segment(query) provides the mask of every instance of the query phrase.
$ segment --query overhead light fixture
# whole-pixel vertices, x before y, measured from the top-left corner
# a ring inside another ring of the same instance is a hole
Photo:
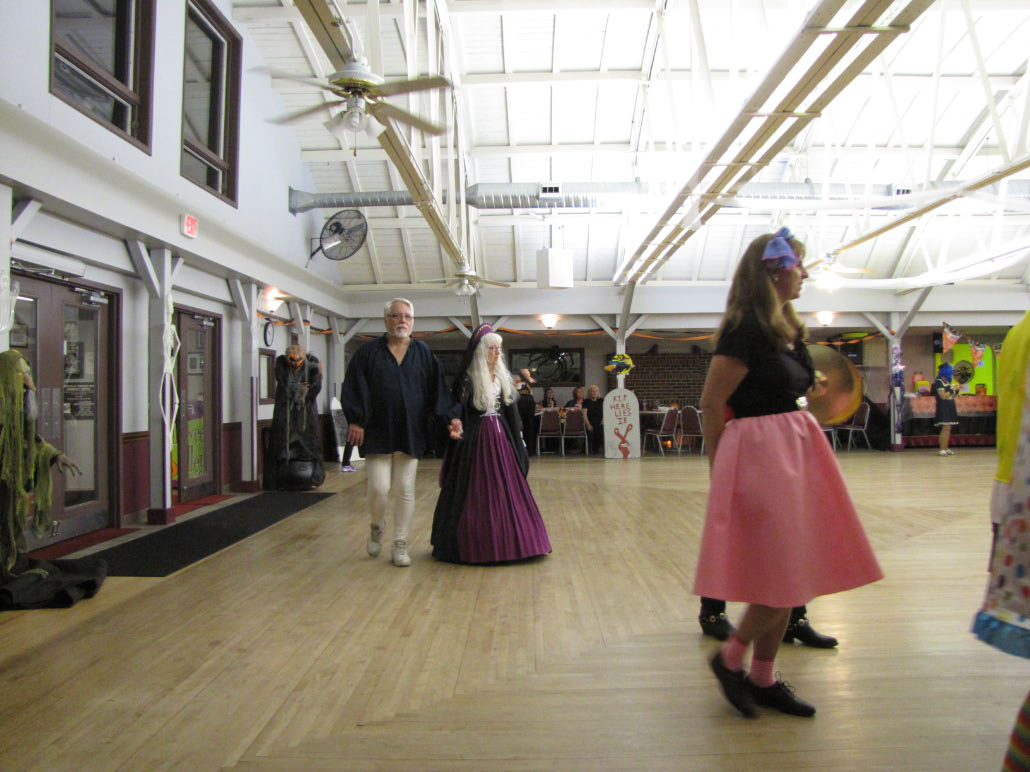
[[[476,287],[466,279],[462,279],[460,283],[454,287],[454,292],[460,296],[470,296],[476,293]]]
[[[544,314],[539,317],[539,319],[542,325],[549,330],[554,328],[558,320],[558,316],[554,314]]]
[[[833,323],[836,315],[833,311],[820,311],[815,314],[817,319],[822,326],[828,326]]]
[[[264,305],[267,312],[273,314],[278,310],[285,300],[285,296],[280,296],[279,290],[274,287],[268,287],[263,294],[264,296]]]

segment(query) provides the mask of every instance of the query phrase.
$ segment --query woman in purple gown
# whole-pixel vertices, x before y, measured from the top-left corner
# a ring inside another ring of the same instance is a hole
[[[501,351],[501,337],[485,324],[477,328],[469,342],[460,371],[451,392],[462,407],[463,439],[448,442],[440,477],[441,490],[434,515],[432,534],[433,556],[440,560],[459,563],[492,563],[516,560],[547,554],[552,550],[546,529],[527,481],[528,455],[522,436],[515,387]]]

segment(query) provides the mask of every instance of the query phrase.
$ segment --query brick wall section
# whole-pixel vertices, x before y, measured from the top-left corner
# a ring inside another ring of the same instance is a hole
[[[633,390],[643,406],[644,400],[666,405],[674,401],[681,405],[698,405],[708,368],[712,357],[710,353],[630,354],[635,366],[625,378],[625,388]],[[607,386],[609,390],[616,388],[617,378],[609,374]]]

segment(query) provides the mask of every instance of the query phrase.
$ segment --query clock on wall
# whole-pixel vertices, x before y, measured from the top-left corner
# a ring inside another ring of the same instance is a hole
[[[273,346],[275,338],[275,324],[271,321],[266,321],[264,328],[263,334],[265,345],[270,347]]]

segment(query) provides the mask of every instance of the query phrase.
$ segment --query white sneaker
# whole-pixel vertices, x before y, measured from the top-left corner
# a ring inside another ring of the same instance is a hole
[[[382,539],[383,529],[376,525],[372,525],[370,535],[366,545],[367,552],[372,557],[376,557],[381,553],[382,547],[381,541]]]
[[[392,548],[392,562],[395,566],[402,567],[410,566],[411,561],[407,551],[407,542],[404,540],[394,540]]]
[[[948,450],[942,449],[938,451],[938,456],[943,456],[952,455],[952,453]]]
[[[948,454],[949,456],[954,455],[954,452],[952,450],[948,449],[945,451],[947,456]]]

